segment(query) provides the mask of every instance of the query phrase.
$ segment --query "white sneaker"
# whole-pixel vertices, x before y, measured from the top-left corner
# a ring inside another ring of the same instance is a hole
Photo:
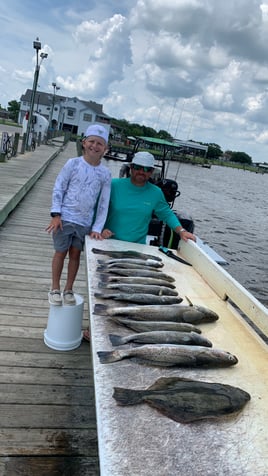
[[[59,290],[51,290],[48,294],[48,299],[50,304],[60,306],[58,305],[62,305],[62,300],[61,291]]]
[[[71,290],[67,290],[63,292],[63,301],[65,305],[74,305],[76,304],[76,300],[74,294],[75,293]]]

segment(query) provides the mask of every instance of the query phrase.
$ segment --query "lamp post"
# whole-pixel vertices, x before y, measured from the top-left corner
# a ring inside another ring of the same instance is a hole
[[[40,55],[41,60],[39,64],[39,52],[41,49],[41,43],[37,37],[36,39],[33,43],[33,47],[36,51],[36,64],[34,76],[33,86],[31,100],[29,113],[27,126],[26,135],[26,150],[29,150],[30,145],[29,142],[29,138],[32,127],[33,113],[35,98],[37,87],[40,68],[43,58],[47,58],[48,54],[42,52]]]
[[[53,113],[54,111],[55,99],[56,91],[60,89],[61,88],[57,86],[56,82],[53,82],[52,84],[54,91],[53,93],[52,104],[50,119],[50,129],[52,130]]]

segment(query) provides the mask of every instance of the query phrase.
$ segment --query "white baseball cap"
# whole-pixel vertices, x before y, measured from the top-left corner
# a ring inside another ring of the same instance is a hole
[[[138,165],[155,168],[154,167],[154,157],[151,153],[143,151],[139,152],[137,152],[134,156],[132,160],[132,163]]]
[[[107,143],[108,143],[109,135],[109,133],[107,129],[101,125],[97,124],[93,124],[88,127],[85,133],[84,139],[90,136],[94,136],[101,137]]]

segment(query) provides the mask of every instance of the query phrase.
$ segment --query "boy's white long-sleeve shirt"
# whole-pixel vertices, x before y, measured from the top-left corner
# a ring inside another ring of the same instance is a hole
[[[91,231],[100,232],[102,231],[107,215],[110,197],[111,185],[111,173],[108,168],[101,164],[94,166],[90,165],[82,156],[69,159],[61,170],[56,179],[53,191],[51,212],[56,212],[61,213],[62,220],[78,224],[83,226],[90,227]]]

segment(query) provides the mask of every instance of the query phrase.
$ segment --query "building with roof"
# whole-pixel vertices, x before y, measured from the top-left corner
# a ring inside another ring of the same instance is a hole
[[[69,131],[75,134],[82,135],[91,123],[98,123],[107,124],[110,130],[110,117],[103,112],[103,106],[93,101],[85,101],[75,97],[70,98],[68,97],[56,94],[37,91],[33,111],[38,113],[45,117],[49,122],[51,129]],[[32,89],[27,89],[26,93],[21,96],[20,101],[20,110],[18,119],[18,123],[22,125],[23,119],[30,109],[32,94]]]

